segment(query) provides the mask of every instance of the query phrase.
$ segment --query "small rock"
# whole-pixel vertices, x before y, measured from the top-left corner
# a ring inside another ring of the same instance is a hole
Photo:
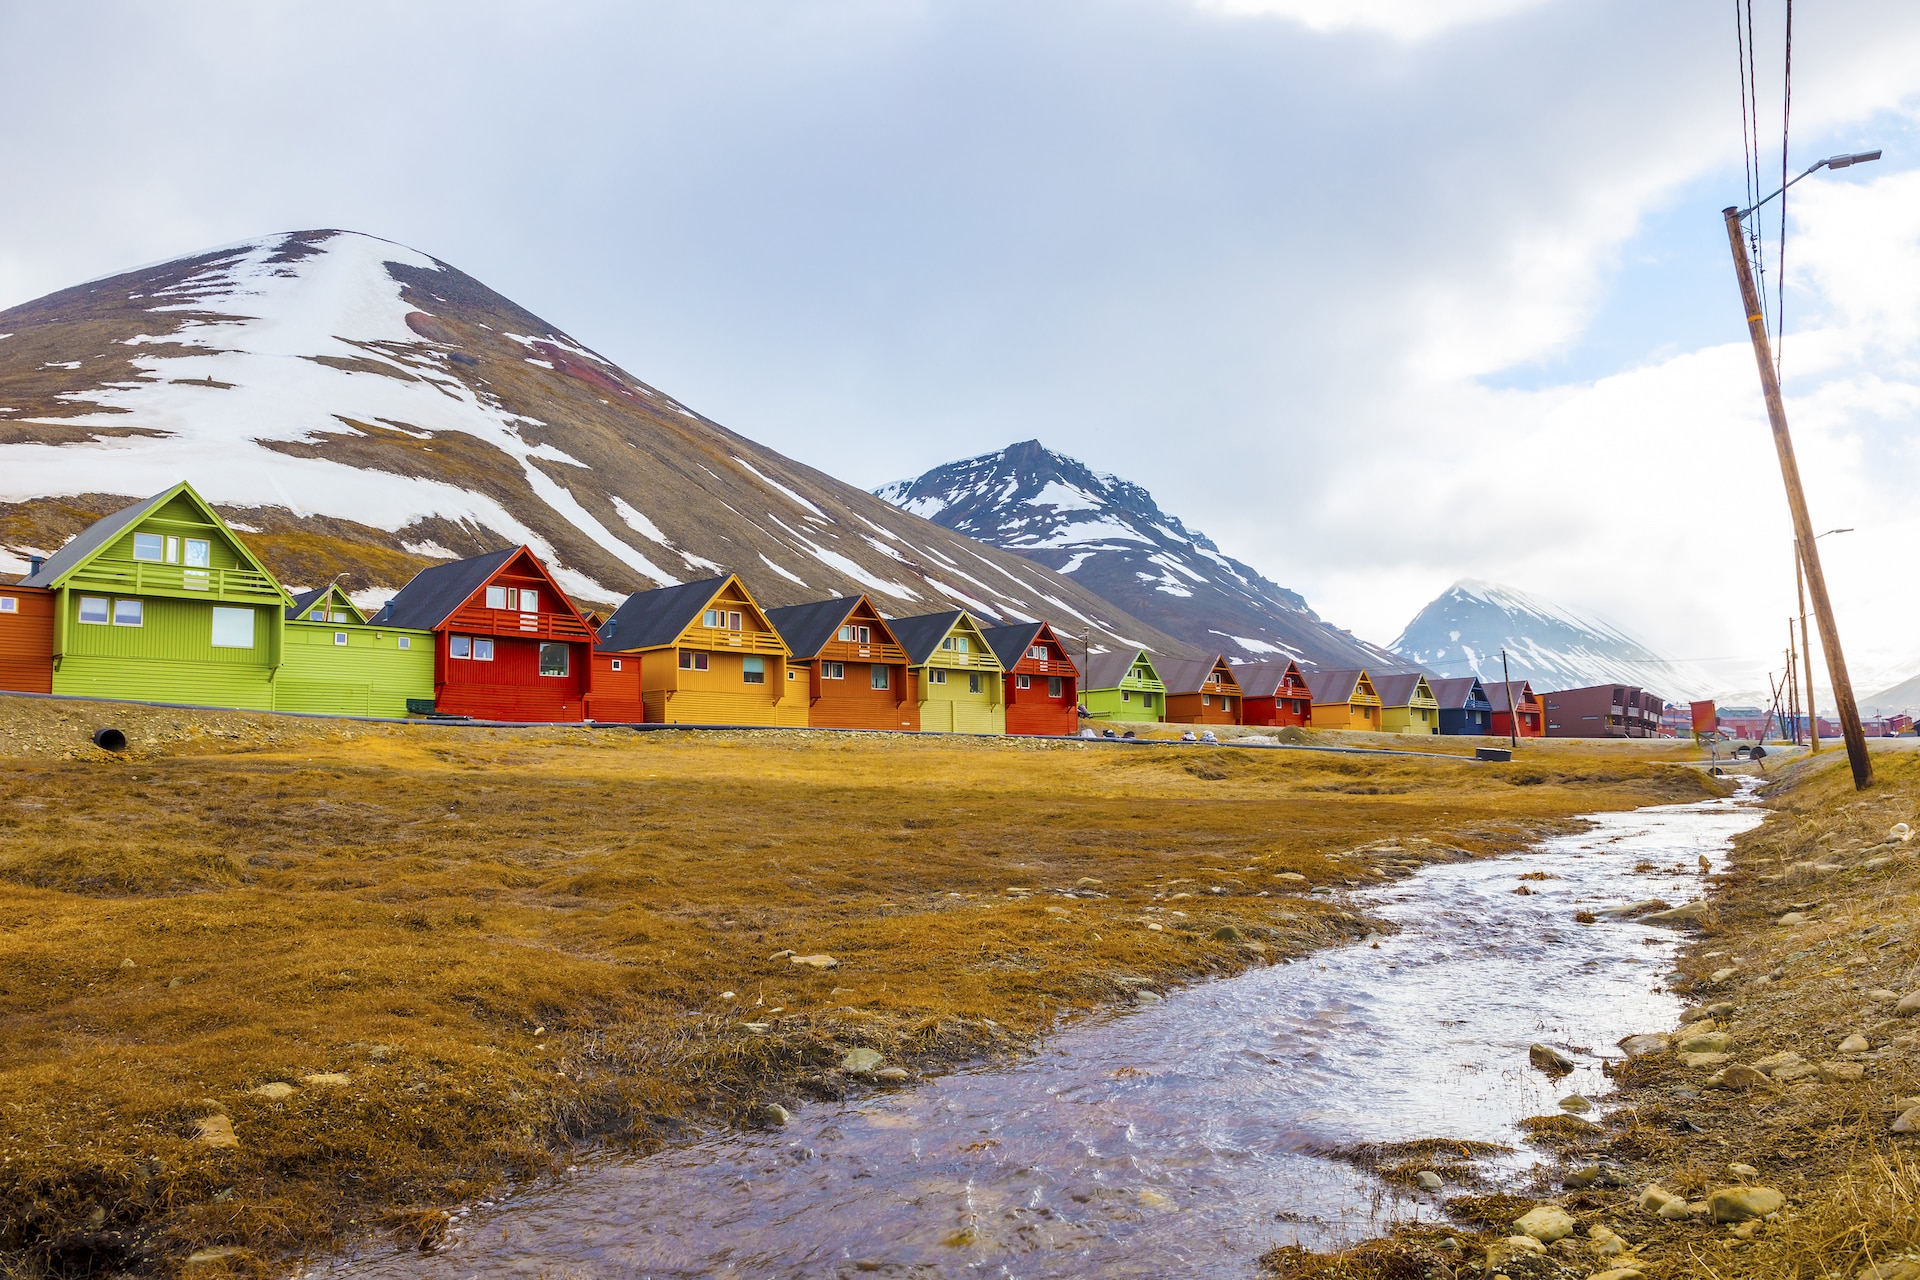
[[[1868,1052],[1871,1046],[1866,1037],[1858,1033],[1853,1033],[1841,1041],[1836,1048],[1836,1052],[1844,1054],[1858,1054]]]
[[[842,1070],[856,1074],[865,1074],[878,1068],[884,1056],[874,1049],[861,1047],[848,1050],[839,1064]]]
[[[1661,1219],[1675,1221],[1686,1220],[1694,1216],[1695,1212],[1694,1206],[1688,1204],[1682,1197],[1676,1196],[1660,1206],[1657,1212]]]
[[[1865,1067],[1859,1062],[1822,1062],[1818,1068],[1818,1074],[1823,1083],[1849,1083],[1858,1081],[1863,1078]]]
[[[1682,1065],[1690,1068],[1709,1067],[1718,1067],[1731,1061],[1732,1055],[1724,1052],[1686,1052],[1679,1055],[1679,1060]]]
[[[1712,1031],[1690,1035],[1678,1041],[1675,1047],[1684,1054],[1689,1053],[1725,1053],[1731,1049],[1733,1044],[1732,1037],[1725,1032]]]
[[[1134,998],[1141,1003],[1152,1003],[1161,1001],[1162,997],[1157,993],[1149,989],[1142,988],[1134,992]]]
[[[1232,942],[1240,941],[1243,936],[1241,932],[1236,926],[1224,925],[1214,930],[1211,936],[1214,940]]]
[[[1638,1267],[1629,1265],[1610,1269],[1590,1274],[1589,1280],[1645,1280],[1647,1274]]]
[[[1099,888],[1103,886],[1103,881],[1099,879],[1091,877],[1082,877],[1076,883],[1076,887],[1083,888]]]
[[[134,961],[130,958],[125,958],[121,963],[120,968],[124,970],[129,970],[137,967]]]
[[[1856,1274],[1856,1280],[1920,1280],[1920,1260],[1911,1257],[1891,1260],[1863,1267]]]
[[[1625,904],[1600,910],[1597,915],[1606,918],[1627,918],[1643,916],[1649,913],[1666,909],[1670,905],[1663,900],[1656,898],[1630,904]]]
[[[1709,977],[1709,981],[1716,985],[1727,981],[1736,976],[1739,970],[1731,967],[1724,967],[1713,972]]]
[[[1753,1166],[1742,1163],[1733,1163],[1728,1166],[1729,1174],[1745,1182],[1751,1182],[1759,1176],[1758,1170]]]
[[[900,1083],[908,1081],[911,1077],[909,1072],[903,1068],[897,1067],[885,1067],[873,1073],[876,1079],[887,1081],[893,1083]]]
[[[1600,1224],[1594,1224],[1587,1229],[1591,1252],[1600,1258],[1612,1257],[1630,1251],[1632,1246],[1624,1238],[1607,1226]]]
[[[1282,881],[1297,883],[1307,883],[1308,877],[1300,873],[1293,872],[1274,873],[1273,878]]]
[[[733,1002],[737,997],[735,992],[730,991],[723,991],[719,997],[722,1002]]]
[[[1443,1181],[1438,1174],[1430,1170],[1422,1170],[1416,1176],[1417,1183],[1421,1189],[1428,1191],[1440,1191],[1444,1185]]]
[[[1894,1002],[1900,998],[1898,993],[1884,988],[1876,988],[1865,991],[1863,996],[1869,1000],[1878,1003]]]
[[[1154,1209],[1166,1209],[1172,1207],[1173,1201],[1165,1195],[1152,1190],[1140,1190],[1136,1196],[1137,1201],[1144,1207]]]
[[[340,1087],[349,1085],[351,1081],[349,1074],[334,1072],[323,1072],[305,1075],[300,1078],[302,1083],[311,1087]]]
[[[1742,1064],[1733,1064],[1715,1073],[1705,1083],[1703,1087],[1741,1092],[1767,1084],[1768,1076],[1752,1067]]]
[[[738,1025],[744,1030],[757,1035],[765,1035],[771,1028],[771,1024],[762,1022],[744,1022]]]
[[[1895,1016],[1912,1016],[1920,1013],[1920,991],[1915,991],[1900,998],[1895,1008]]]
[[[1892,1123],[1891,1128],[1893,1132],[1905,1133],[1910,1132],[1920,1132],[1920,1106],[1916,1106],[1903,1111]]]
[[[1712,917],[1711,906],[1705,900],[1697,900],[1669,910],[1659,911],[1639,917],[1639,922],[1643,924],[1674,925],[1684,925],[1700,923]]]
[[[1781,1209],[1785,1204],[1785,1196],[1776,1189],[1751,1184],[1718,1189],[1708,1194],[1706,1201],[1714,1222],[1737,1222],[1764,1217]]]
[[[764,1126],[772,1128],[784,1127],[792,1121],[792,1113],[778,1103],[767,1102],[760,1105],[755,1111],[755,1119]]]
[[[184,985],[184,978],[177,976],[168,980],[166,984],[167,988],[172,989],[176,989]]]
[[[791,949],[784,949],[775,952],[768,957],[769,962],[777,961],[791,957],[795,954]]]
[[[1805,914],[1798,912],[1787,912],[1778,918],[1777,924],[1783,926],[1791,926],[1800,924],[1805,922],[1807,918]]]
[[[1757,1060],[1751,1065],[1770,1076],[1776,1075],[1779,1070],[1800,1066],[1804,1061],[1803,1057],[1792,1051],[1782,1051]]]
[[[195,1137],[201,1142],[216,1148],[237,1148],[239,1144],[229,1116],[222,1114],[200,1117],[195,1123]]]
[[[1157,923],[1150,922],[1145,926],[1148,931],[1159,932],[1164,932],[1163,926]]]
[[[1618,1042],[1618,1046],[1631,1058],[1665,1051],[1671,1046],[1667,1036],[1648,1033],[1629,1036]]]
[[[1549,1074],[1568,1074],[1574,1070],[1575,1064],[1571,1058],[1553,1047],[1536,1042],[1530,1045],[1528,1051],[1530,1066]]]
[[[1563,1187],[1570,1190],[1582,1190],[1592,1187],[1599,1182],[1602,1171],[1601,1166],[1591,1165],[1567,1173],[1562,1180]]]
[[[233,1247],[215,1247],[197,1251],[189,1255],[185,1261],[187,1266],[197,1266],[232,1259],[242,1254],[243,1250]]]
[[[1489,1246],[1487,1250],[1487,1268],[1489,1273],[1495,1273],[1500,1266],[1515,1258],[1532,1258],[1546,1255],[1546,1248],[1540,1241],[1529,1235],[1512,1235]]]
[[[1558,1205],[1538,1205],[1516,1220],[1513,1225],[1520,1232],[1545,1244],[1549,1244],[1572,1234],[1575,1228],[1574,1219]]]
[[[295,1087],[287,1083],[275,1081],[263,1084],[251,1090],[252,1094],[274,1100],[283,1100],[296,1092]]]
[[[820,954],[807,956],[793,955],[788,956],[790,964],[812,967],[821,970],[836,968],[839,962],[832,955]]]
[[[1586,1098],[1577,1094],[1573,1094],[1559,1100],[1557,1104],[1561,1110],[1574,1113],[1585,1113],[1593,1110],[1593,1104]]]
[[[1643,1211],[1658,1213],[1668,1203],[1682,1199],[1655,1184],[1649,1184],[1636,1199],[1636,1206]]]

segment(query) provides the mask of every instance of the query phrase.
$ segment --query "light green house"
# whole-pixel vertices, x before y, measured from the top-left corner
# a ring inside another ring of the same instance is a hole
[[[409,714],[408,701],[431,702],[434,697],[434,632],[368,625],[366,614],[355,605],[336,582],[296,596],[286,612],[283,662],[273,682],[275,710],[399,718]]]
[[[1156,723],[1164,720],[1166,713],[1166,687],[1146,650],[1134,648],[1090,654],[1083,677],[1080,701],[1092,719]]]
[[[918,703],[921,731],[1000,735],[1006,733],[1005,669],[976,621],[964,610],[958,609],[887,622],[906,655]]]
[[[51,689],[54,694],[266,710],[274,708],[274,676],[282,661],[287,593],[190,485],[183,483],[94,523],[38,567],[22,584],[54,591]]]

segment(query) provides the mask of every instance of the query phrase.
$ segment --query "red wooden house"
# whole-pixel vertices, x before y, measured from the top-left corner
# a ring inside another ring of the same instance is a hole
[[[435,632],[434,713],[523,722],[582,721],[591,679],[592,630],[531,551],[524,545],[429,568],[417,574],[370,622]]]
[[[865,594],[858,596],[766,610],[766,617],[793,653],[788,671],[795,682],[807,681],[807,722],[808,727],[918,731],[919,707],[908,672],[906,652]]]
[[[1490,737],[1516,737],[1513,726],[1517,720],[1517,737],[1528,738],[1544,736],[1542,708],[1528,681],[1522,680],[1508,683],[1483,681],[1483,687],[1491,709]]]
[[[43,587],[0,586],[0,689],[44,694],[51,692],[53,665],[52,659],[56,593]]]
[[[1276,727],[1292,726],[1305,727],[1311,724],[1312,693],[1296,662],[1276,660],[1236,665],[1232,670],[1242,689],[1242,724]]]
[[[1240,712],[1242,692],[1233,668],[1221,654],[1210,658],[1195,660],[1171,658],[1159,659],[1156,664],[1167,691],[1167,722],[1209,725],[1232,725],[1241,723]]]
[[[1063,642],[1044,621],[984,629],[983,636],[1005,668],[1006,733],[1015,735],[1072,736],[1079,731],[1078,672]]]

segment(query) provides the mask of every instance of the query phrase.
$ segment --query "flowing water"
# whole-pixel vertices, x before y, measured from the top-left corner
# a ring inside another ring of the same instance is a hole
[[[370,1254],[315,1269],[353,1277],[811,1277],[830,1276],[1161,1277],[1253,1275],[1256,1256],[1277,1243],[1329,1246],[1375,1233],[1388,1222],[1438,1214],[1439,1197],[1390,1188],[1347,1164],[1314,1153],[1357,1143],[1445,1136],[1518,1145],[1517,1118],[1555,1111],[1559,1097],[1605,1092],[1599,1061],[1623,1035],[1670,1026],[1680,1002],[1662,989],[1677,940],[1670,932],[1626,922],[1575,923],[1574,911],[1659,896],[1677,904],[1701,892],[1700,855],[1718,864],[1732,836],[1760,821],[1757,810],[1739,798],[1597,816],[1593,829],[1508,858],[1432,866],[1405,880],[1350,895],[1354,908],[1399,924],[1393,935],[1171,993],[1162,1001],[1070,1026],[1020,1065],[955,1073],[912,1090],[801,1108],[788,1128],[770,1134],[724,1134],[646,1157],[586,1163],[564,1180],[464,1211],[449,1245],[437,1254]],[[1567,1048],[1580,1066],[1559,1083],[1527,1068],[1527,1045],[1536,1040]],[[1524,896],[1513,892],[1526,872],[1549,873]],[[1516,1177],[1532,1159],[1523,1150],[1504,1164]]]

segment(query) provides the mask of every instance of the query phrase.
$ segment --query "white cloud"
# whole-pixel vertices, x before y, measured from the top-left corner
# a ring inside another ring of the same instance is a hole
[[[1382,32],[1401,39],[1420,39],[1461,24],[1503,17],[1539,5],[1546,0],[1194,0],[1199,9],[1233,17],[1275,17],[1293,20],[1316,32],[1356,29]]]

